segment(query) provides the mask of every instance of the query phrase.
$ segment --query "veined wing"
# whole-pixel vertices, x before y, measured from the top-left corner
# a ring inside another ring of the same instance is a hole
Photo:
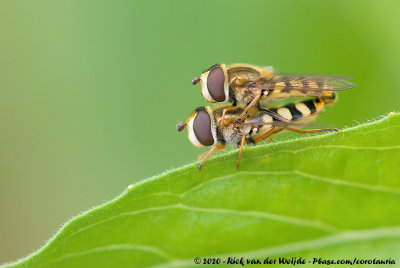
[[[290,74],[281,74],[277,73],[271,80],[262,80],[262,81],[245,84],[244,86],[251,90],[265,90],[265,93],[262,97],[263,100],[276,100],[292,98],[317,97],[331,97],[334,91],[346,90],[355,87],[354,83],[348,80],[350,77],[343,76],[327,75]]]
[[[326,103],[324,98],[317,98],[315,99],[305,100],[297,102],[287,104],[282,106],[273,107],[270,109],[259,109],[257,114],[251,117],[248,117],[243,124],[252,126],[265,125],[280,126],[282,127],[290,125],[304,125],[309,123],[315,119],[323,109]]]
[[[254,119],[244,122],[237,123],[233,123],[233,124],[237,124],[239,126],[263,126],[268,125],[272,126],[285,127],[295,126],[299,127],[303,127],[307,125],[309,123],[303,122],[289,122],[277,121],[265,122],[260,118],[258,119]]]
[[[353,88],[356,84],[350,81],[351,77],[346,76],[326,75],[299,74],[280,74],[278,73],[269,81],[271,89],[278,89],[283,92],[292,90],[307,91],[336,91],[345,90]]]

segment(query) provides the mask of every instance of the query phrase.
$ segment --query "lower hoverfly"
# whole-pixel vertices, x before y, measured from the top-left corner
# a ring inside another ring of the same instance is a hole
[[[234,145],[240,147],[236,169],[239,168],[240,161],[244,145],[247,144],[256,144],[268,138],[272,138],[273,135],[285,130],[301,133],[315,133],[333,131],[339,131],[336,129],[318,129],[302,130],[294,126],[307,124],[316,118],[326,104],[332,104],[336,99],[336,93],[328,97],[322,97],[296,102],[273,108],[269,110],[254,107],[247,112],[245,118],[241,120],[240,116],[244,109],[241,107],[236,107],[226,112],[225,107],[213,109],[207,106],[198,108],[195,111],[185,122],[181,122],[176,125],[178,131],[182,131],[186,126],[188,129],[188,138],[193,145],[197,147],[212,146],[211,150],[206,153],[199,167],[199,171],[210,156],[214,153],[225,148],[226,144]],[[282,116],[285,121],[280,120]]]
[[[239,118],[243,119],[247,111],[252,107],[258,105],[260,100],[274,100],[298,97],[329,97],[333,95],[334,91],[345,90],[352,88],[356,85],[348,80],[352,77],[329,75],[287,74],[274,73],[272,67],[262,67],[246,64],[232,64],[227,66],[224,64],[217,64],[212,66],[199,77],[192,80],[194,86],[201,81],[201,93],[208,102],[231,102],[232,106],[225,107],[225,113],[237,105],[244,108]]]

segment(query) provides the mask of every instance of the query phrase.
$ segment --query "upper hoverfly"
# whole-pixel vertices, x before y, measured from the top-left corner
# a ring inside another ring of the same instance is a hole
[[[188,129],[188,137],[192,144],[197,147],[212,146],[211,150],[206,153],[199,167],[199,172],[207,159],[214,153],[225,148],[225,144],[230,144],[240,147],[237,167],[238,169],[241,157],[243,148],[246,143],[256,144],[267,138],[271,139],[273,135],[284,130],[292,131],[300,133],[315,133],[331,131],[339,131],[336,129],[320,129],[302,130],[297,128],[297,126],[306,124],[315,119],[323,109],[325,105],[335,103],[336,97],[334,92],[330,97],[322,97],[296,102],[273,108],[269,110],[254,107],[248,110],[244,119],[240,119],[240,115],[243,113],[244,109],[238,106],[227,111],[225,107],[213,109],[207,106],[198,108],[185,122],[181,122],[176,125],[178,131],[182,131],[186,126]],[[282,114],[285,120],[276,114]]]
[[[201,82],[201,93],[208,102],[232,102],[232,106],[225,107],[222,117],[224,121],[224,116],[226,112],[238,105],[244,109],[239,118],[243,119],[247,111],[252,107],[258,105],[260,100],[276,100],[288,98],[303,97],[328,97],[332,96],[334,91],[345,90],[352,88],[356,85],[349,81],[350,77],[330,75],[285,74],[274,73],[272,66],[262,67],[246,64],[233,64],[229,65],[221,64],[217,64],[212,66],[199,77],[192,80],[192,84],[196,85],[197,83]]]

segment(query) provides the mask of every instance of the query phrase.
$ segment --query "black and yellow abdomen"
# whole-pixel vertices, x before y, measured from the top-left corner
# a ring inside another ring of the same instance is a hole
[[[326,104],[333,104],[337,99],[336,95],[333,91],[330,96],[326,97],[321,97],[293,103],[288,104],[278,107],[270,109],[273,112],[289,120],[294,121],[303,120],[310,117],[313,117],[321,112]],[[274,119],[275,121],[279,121],[278,119]]]
[[[333,91],[330,97],[322,97],[301,101],[296,102],[288,104],[278,107],[272,108],[268,110],[263,109],[259,109],[258,115],[253,118],[257,121],[264,123],[257,126],[254,126],[249,135],[249,140],[255,141],[273,128],[279,128],[284,131],[285,125],[289,126],[300,127],[314,121],[323,110],[324,106],[327,105],[333,104],[337,99],[336,95]],[[290,122],[284,122],[277,117],[272,116],[271,112],[276,114],[288,120]],[[293,121],[293,125],[289,124]]]

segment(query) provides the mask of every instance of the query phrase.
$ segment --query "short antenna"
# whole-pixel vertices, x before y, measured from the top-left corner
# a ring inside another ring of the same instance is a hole
[[[176,126],[177,130],[180,132],[184,130],[187,125],[187,123],[185,122],[179,122]]]
[[[192,82],[193,85],[197,85],[200,81],[201,80],[200,77],[197,77],[193,79]]]

